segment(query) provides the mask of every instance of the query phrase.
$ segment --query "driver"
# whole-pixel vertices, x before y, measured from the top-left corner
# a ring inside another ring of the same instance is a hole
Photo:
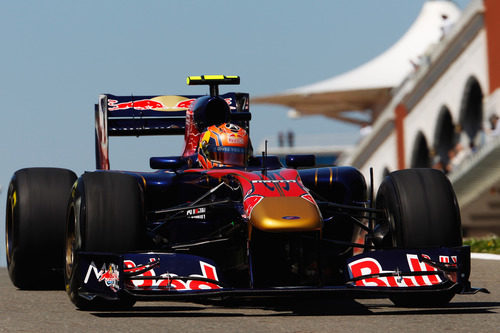
[[[218,126],[214,125],[209,127],[202,133],[198,148],[198,160],[202,167],[206,169],[217,167],[246,166],[249,156],[249,140],[247,132],[242,128],[234,124],[228,123],[224,123]]]

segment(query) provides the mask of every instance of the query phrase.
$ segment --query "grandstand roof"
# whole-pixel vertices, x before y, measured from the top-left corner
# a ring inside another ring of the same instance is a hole
[[[252,103],[275,104],[291,107],[295,115],[322,115],[342,121],[353,123],[359,123],[364,122],[358,118],[349,116],[345,111],[371,111],[375,113],[383,108],[391,98],[390,93],[392,88],[399,86],[408,75],[418,66],[420,61],[424,61],[426,52],[431,46],[439,41],[443,34],[460,15],[460,10],[453,2],[444,0],[430,0],[425,2],[417,18],[407,31],[394,45],[378,56],[364,64],[350,71],[316,83],[288,90],[275,95],[252,98]]]

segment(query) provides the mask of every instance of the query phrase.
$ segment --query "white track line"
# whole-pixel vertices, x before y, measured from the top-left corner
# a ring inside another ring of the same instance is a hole
[[[471,258],[474,259],[493,260],[500,260],[500,255],[496,254],[484,253],[471,253]]]

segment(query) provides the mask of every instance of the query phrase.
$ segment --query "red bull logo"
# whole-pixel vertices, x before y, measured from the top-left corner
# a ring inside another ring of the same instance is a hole
[[[189,99],[180,102],[175,105],[176,108],[183,108],[187,109],[190,108],[191,104],[196,100],[194,99]]]
[[[163,104],[157,101],[149,99],[144,99],[142,100],[138,100],[120,103],[116,100],[108,100],[108,110],[111,111],[119,110],[128,109],[132,108],[136,110],[145,110],[164,109],[165,107]]]
[[[179,275],[169,272],[158,275],[153,268],[137,276],[147,277],[150,279],[127,281],[128,288],[135,289],[160,289],[184,291],[187,290],[197,290],[218,289],[222,288],[209,280],[216,282],[219,281],[217,274],[216,267],[205,262],[201,261],[199,263],[202,274],[193,274],[189,275],[192,279],[185,280],[175,278]],[[124,272],[133,272],[137,269],[137,265],[131,260],[124,260]],[[154,263],[155,259],[152,258],[149,260]],[[151,279],[151,277],[155,277],[155,279]]]
[[[354,285],[359,286],[397,287],[405,287],[428,286],[439,284],[443,281],[438,274],[407,276],[400,272],[385,271],[377,260],[373,258],[362,258],[348,264],[349,273],[351,278],[358,278]],[[417,254],[407,254],[407,261],[411,272],[437,272],[436,268],[429,265],[425,262],[421,262]],[[438,260],[442,263],[450,263],[450,258],[447,256],[440,256]],[[377,276],[385,273],[398,273],[398,276]],[[451,262],[456,263],[457,257],[452,255]],[[451,280],[456,282],[456,276],[450,276]],[[430,259],[428,255],[422,255],[423,258]],[[368,278],[360,279],[365,276]]]

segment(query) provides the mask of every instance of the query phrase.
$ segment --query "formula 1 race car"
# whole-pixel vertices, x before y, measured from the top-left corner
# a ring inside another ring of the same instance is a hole
[[[210,95],[128,96],[101,95],[95,108],[96,150],[96,171],[77,176],[70,170],[51,168],[27,168],[15,172],[8,190],[6,225],[7,264],[11,280],[19,289],[42,289],[60,286],[64,277],[65,288],[72,302],[80,309],[107,309],[131,307],[138,300],[178,299],[196,301],[208,299],[263,297],[338,297],[361,298],[388,297],[399,306],[427,306],[447,304],[456,293],[476,293],[479,289],[470,288],[470,248],[462,245],[460,211],[451,184],[442,172],[430,169],[396,170],[384,179],[375,196],[371,179],[368,187],[363,175],[354,167],[338,166],[315,168],[315,155],[287,155],[285,168],[277,157],[263,152],[254,156],[249,136],[249,95],[245,93],[219,93],[219,85],[240,84],[238,76],[206,75],[187,78],[188,85],[209,85]],[[181,156],[151,157],[150,166],[155,172],[109,171],[108,136],[173,135],[184,135],[185,146]]]

